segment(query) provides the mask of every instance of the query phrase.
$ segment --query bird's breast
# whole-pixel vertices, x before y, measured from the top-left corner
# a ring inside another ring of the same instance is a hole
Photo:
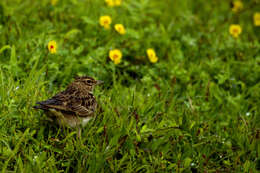
[[[60,116],[61,117],[56,117],[57,119],[58,124],[61,126],[65,126],[69,127],[74,128],[82,126],[82,127],[86,126],[86,124],[93,118],[91,117],[80,117],[72,115],[63,115],[62,117]]]

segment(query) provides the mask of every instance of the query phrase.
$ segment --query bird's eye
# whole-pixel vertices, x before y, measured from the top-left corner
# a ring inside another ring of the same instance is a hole
[[[87,83],[90,84],[91,82],[91,80],[87,80]]]

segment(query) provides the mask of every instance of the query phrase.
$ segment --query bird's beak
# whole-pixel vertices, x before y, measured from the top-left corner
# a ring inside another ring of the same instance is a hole
[[[99,80],[98,79],[96,85],[99,85],[105,83],[103,81]]]

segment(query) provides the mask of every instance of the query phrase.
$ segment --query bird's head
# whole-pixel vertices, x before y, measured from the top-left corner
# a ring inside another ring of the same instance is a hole
[[[103,82],[104,81],[96,80],[94,78],[86,76],[81,76],[83,77],[75,77],[75,79],[74,83],[78,84],[81,88],[85,90],[92,91],[96,85],[102,84]]]

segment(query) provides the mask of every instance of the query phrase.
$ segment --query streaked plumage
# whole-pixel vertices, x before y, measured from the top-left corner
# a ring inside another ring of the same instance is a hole
[[[48,117],[57,122],[61,126],[66,126],[74,128],[80,128],[80,126],[85,126],[87,123],[94,115],[95,110],[97,106],[97,103],[93,93],[92,94],[95,85],[102,83],[101,81],[98,81],[90,77],[77,77],[74,82],[71,83],[65,90],[61,92],[49,99],[44,101],[39,102],[35,103],[39,105],[33,107],[35,108],[44,110]],[[80,130],[78,134],[80,137]]]

